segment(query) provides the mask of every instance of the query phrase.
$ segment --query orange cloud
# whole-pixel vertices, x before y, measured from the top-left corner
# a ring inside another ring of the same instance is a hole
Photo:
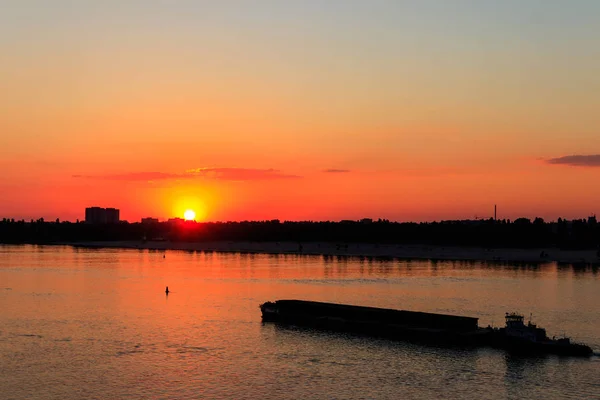
[[[202,178],[219,180],[238,181],[263,180],[284,179],[296,179],[302,177],[297,175],[285,174],[278,170],[274,169],[233,168],[196,168],[187,170],[183,173],[145,172],[137,172],[117,174],[99,175],[94,176],[88,175],[73,175],[73,178],[95,179],[119,181],[148,181],[178,179],[185,179]]]
[[[234,168],[197,168],[195,169],[187,170],[186,173],[196,176],[222,180],[244,181],[251,180],[263,180],[280,179],[301,178],[301,176],[286,174],[282,173],[278,170],[274,169]]]
[[[115,174],[103,175],[73,175],[73,178],[96,179],[104,180],[125,181],[148,181],[170,179],[189,178],[193,177],[192,176],[184,174],[179,174],[156,172],[134,172],[132,173]]]

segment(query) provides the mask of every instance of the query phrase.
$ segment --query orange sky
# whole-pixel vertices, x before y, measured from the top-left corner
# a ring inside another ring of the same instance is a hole
[[[600,5],[592,2],[547,2],[542,9],[533,2],[458,2],[450,9],[441,2],[303,2],[299,4],[265,1],[251,9],[225,1],[223,5],[129,1],[90,5],[30,0],[8,2],[0,14],[0,209],[2,217],[82,220],[85,206],[119,207],[123,219],[181,216],[185,208],[194,208],[203,220],[388,218],[394,220],[425,220],[492,216],[494,203],[499,204],[499,216],[583,217],[597,211],[600,203],[600,52],[600,29],[597,23]]]

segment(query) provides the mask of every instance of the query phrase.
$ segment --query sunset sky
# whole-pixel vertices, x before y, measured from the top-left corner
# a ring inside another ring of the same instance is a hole
[[[585,217],[600,210],[600,0],[476,0],[362,1],[344,0],[132,1],[0,0],[0,217],[83,220],[85,206],[120,207],[122,219],[182,217],[187,208],[195,209],[198,220],[290,219],[335,220],[367,217],[418,221],[492,216],[495,203],[501,218],[542,216],[547,219]]]

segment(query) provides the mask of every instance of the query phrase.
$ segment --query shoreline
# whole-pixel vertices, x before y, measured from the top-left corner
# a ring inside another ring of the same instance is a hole
[[[384,259],[400,259],[454,261],[476,261],[532,263],[600,264],[600,253],[595,250],[564,250],[556,248],[536,248],[528,249],[506,248],[490,248],[443,246],[356,243],[299,242],[258,242],[236,241],[203,242],[133,241],[87,241],[85,242],[62,242],[48,244],[90,248],[116,248],[165,251],[171,250],[231,253],[287,255],[299,255],[379,258]]]

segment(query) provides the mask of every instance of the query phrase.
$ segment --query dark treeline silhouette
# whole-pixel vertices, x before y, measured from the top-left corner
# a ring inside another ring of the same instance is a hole
[[[42,219],[27,222],[4,219],[0,222],[0,243],[32,243],[36,244],[95,241],[147,241],[162,240],[186,242],[195,241],[244,241],[347,242],[417,244],[456,246],[509,247],[525,248],[540,247],[557,247],[569,249],[596,249],[600,243],[600,227],[594,216],[586,219],[568,221],[561,219],[555,222],[546,222],[540,218],[533,220],[522,218],[513,221],[503,220],[448,221],[425,223],[399,223],[386,220],[375,220],[328,222],[289,222],[271,221],[198,223],[194,222],[174,221],[145,224],[140,223],[94,224],[53,221],[48,223]]]

